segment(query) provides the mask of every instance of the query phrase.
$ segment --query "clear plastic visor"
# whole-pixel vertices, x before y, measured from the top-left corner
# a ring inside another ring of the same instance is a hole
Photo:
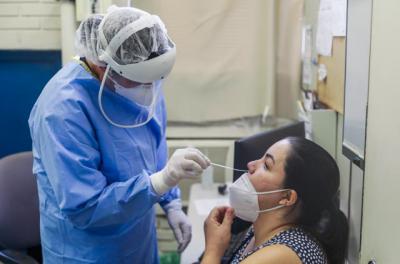
[[[115,126],[123,128],[133,128],[142,126],[148,123],[154,116],[157,104],[160,98],[161,81],[156,81],[144,83],[135,82],[125,78],[114,71],[108,66],[107,66],[100,88],[98,95],[98,101],[100,110],[105,119],[110,123]]]

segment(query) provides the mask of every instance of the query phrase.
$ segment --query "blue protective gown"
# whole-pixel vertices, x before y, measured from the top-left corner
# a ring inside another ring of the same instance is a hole
[[[167,150],[165,133],[166,125],[166,110],[163,96],[158,103],[156,113],[152,120],[144,126],[136,128],[126,129],[116,127],[108,123],[99,110],[97,99],[100,82],[77,62],[71,62],[61,69],[46,85],[31,112],[29,123],[33,144],[34,165],[33,171],[37,178],[40,206],[40,218],[41,240],[45,263],[158,263],[155,215],[153,205],[158,202],[163,206],[180,197],[179,188],[174,188],[162,197],[158,196],[153,189],[149,180],[149,175],[163,168],[167,160]],[[133,102],[105,88],[103,96],[103,104],[109,115],[121,120],[128,119],[135,111]]]

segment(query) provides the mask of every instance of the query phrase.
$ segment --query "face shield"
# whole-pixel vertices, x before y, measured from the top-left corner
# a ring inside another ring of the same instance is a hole
[[[101,84],[98,99],[100,109],[104,117],[112,124],[118,127],[127,128],[132,128],[144,125],[152,119],[161,93],[161,80],[165,78],[171,71],[175,61],[176,51],[175,44],[171,41],[166,33],[165,27],[159,17],[134,8],[115,8],[124,14],[128,12],[135,15],[135,20],[121,27],[118,25],[116,26],[107,19],[115,19],[117,23],[124,19],[113,11],[106,15],[99,26],[99,60],[105,62],[107,65]],[[104,87],[107,87],[115,93],[128,99],[131,103],[132,115],[123,117],[125,115],[111,114],[116,109],[108,109],[103,102]],[[109,31],[113,33],[111,38],[106,36]]]

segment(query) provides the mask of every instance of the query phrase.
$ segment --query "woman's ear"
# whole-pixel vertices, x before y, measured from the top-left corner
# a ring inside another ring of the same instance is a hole
[[[279,202],[280,205],[290,206],[296,203],[298,198],[297,192],[294,190],[288,190],[284,196]]]

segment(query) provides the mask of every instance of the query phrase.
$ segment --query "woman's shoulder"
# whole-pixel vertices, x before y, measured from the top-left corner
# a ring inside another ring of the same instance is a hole
[[[271,239],[261,245],[251,252],[242,255],[238,262],[245,264],[246,263],[282,263],[327,264],[327,259],[323,248],[313,236],[301,228],[297,227],[294,227],[287,230],[283,231],[276,235]]]
[[[290,248],[285,245],[277,244],[267,246],[259,249],[250,255],[240,262],[242,264],[251,264],[249,263],[256,264],[266,263],[275,264],[301,264],[303,263],[298,255]]]
[[[326,255],[322,246],[315,237],[303,229],[299,227],[295,227],[284,231],[277,235],[273,238],[264,244],[264,247],[275,245],[280,245],[285,246],[289,248],[296,253],[303,263],[320,263],[322,264],[327,263]]]

